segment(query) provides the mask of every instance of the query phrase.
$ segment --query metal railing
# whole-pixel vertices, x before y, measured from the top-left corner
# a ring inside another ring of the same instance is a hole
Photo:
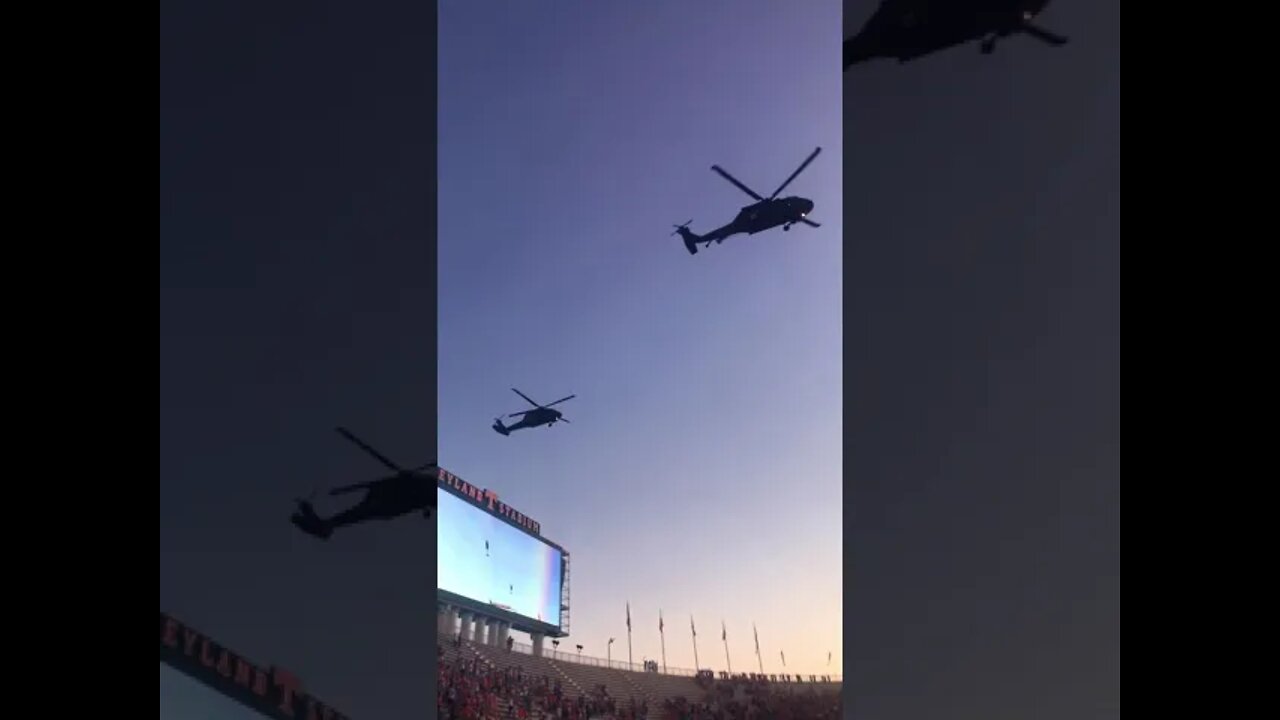
[[[581,665],[642,673],[647,672],[643,664],[584,655],[579,652],[567,652],[547,647],[550,643],[546,642],[541,657]],[[697,670],[668,666],[664,669],[659,661],[656,674],[684,677],[696,677]],[[829,682],[836,683],[842,682],[842,675],[819,674],[804,674],[800,676],[804,683],[817,682],[828,682],[822,678],[830,678]],[[533,655],[533,645],[513,641],[512,650],[527,655]],[[717,671],[714,676],[719,680],[723,675]],[[781,674],[775,674],[770,677],[781,677]],[[818,680],[810,681],[811,676]]]

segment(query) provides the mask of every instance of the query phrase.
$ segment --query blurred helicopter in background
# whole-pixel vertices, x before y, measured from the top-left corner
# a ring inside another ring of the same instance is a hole
[[[298,509],[291,517],[292,523],[305,533],[327,540],[335,529],[376,519],[387,520],[421,510],[426,519],[437,505],[437,477],[438,465],[433,461],[411,469],[402,468],[377,451],[345,428],[337,427],[337,432],[395,473],[391,475],[370,481],[337,487],[329,491],[329,495],[336,496],[364,490],[366,494],[357,504],[328,518],[320,517],[309,500],[297,500]]]
[[[979,41],[980,52],[987,55],[994,50],[997,41],[1015,34],[1025,34],[1052,46],[1061,46],[1068,42],[1067,38],[1044,29],[1032,22],[1049,4],[1050,0],[884,0],[860,32],[844,41],[843,54],[844,69],[877,58],[893,58],[902,63],[971,41]]]

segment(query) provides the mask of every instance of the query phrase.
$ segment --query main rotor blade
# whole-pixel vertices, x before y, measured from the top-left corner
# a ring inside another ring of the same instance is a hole
[[[811,154],[787,179],[768,199],[774,199],[814,160],[821,151],[821,147],[817,147]]]
[[[344,437],[386,466],[394,471],[401,472],[402,468],[374,449],[345,428],[337,426],[336,431]]]
[[[801,222],[815,228],[822,227],[819,223],[814,222],[803,217],[800,221]]]
[[[569,420],[562,415],[563,416],[559,417],[557,421],[563,422],[571,424]]]
[[[534,401],[526,395],[519,391],[518,389],[512,388],[513,391],[528,402],[536,407],[542,407],[540,404]]]
[[[420,472],[429,469],[434,468],[438,469],[439,467],[437,461],[431,461],[412,469],[416,472]]]
[[[1061,46],[1067,44],[1068,40],[1067,38],[1039,27],[1029,22],[1024,22],[1022,26],[1023,31],[1032,36],[1052,46]]]
[[[576,395],[571,395],[566,397],[565,397],[555,401],[543,407],[547,407],[548,408],[555,405],[568,400],[572,399],[576,397]]]
[[[717,165],[713,165],[711,169],[720,175],[745,193],[758,201],[764,200],[761,196],[746,186]]]

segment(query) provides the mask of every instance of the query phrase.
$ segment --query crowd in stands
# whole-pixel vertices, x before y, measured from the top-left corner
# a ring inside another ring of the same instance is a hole
[[[443,720],[474,720],[546,718],[554,720],[648,720],[652,715],[646,702],[613,699],[603,685],[575,697],[560,682],[543,675],[533,676],[516,667],[496,668],[477,657],[448,659],[443,648],[438,646],[438,675],[437,716]],[[653,717],[677,720],[832,720],[841,716],[840,689],[806,683],[781,683],[764,676],[729,676],[719,679],[705,670],[696,679],[705,694],[701,699],[673,698],[661,700],[661,712],[652,713]],[[463,644],[459,640],[449,642],[459,648]]]
[[[735,676],[715,681],[710,674],[698,673],[697,683],[709,692],[702,701],[692,702],[682,697],[664,700],[663,708],[670,717],[680,720],[833,720],[841,717],[842,703],[839,690],[798,684],[779,683],[762,676]]]
[[[438,646],[438,676],[437,709],[440,720],[489,720],[499,718],[514,718],[521,720],[535,716],[563,720],[647,720],[648,704],[614,701],[603,686],[595,688],[590,695],[570,696],[559,681],[543,676],[532,676],[515,667],[500,669],[491,667],[478,658],[448,661],[442,648]]]
[[[780,682],[785,683],[833,683],[833,677],[828,675],[771,674],[767,675],[753,673],[732,675],[722,670],[719,674],[720,679],[725,681],[736,680],[766,681],[776,683]],[[703,680],[712,680],[716,675],[712,670],[700,670],[696,674],[699,684],[703,684]]]

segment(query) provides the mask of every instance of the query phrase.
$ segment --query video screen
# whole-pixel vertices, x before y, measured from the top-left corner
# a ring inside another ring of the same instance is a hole
[[[160,720],[264,720],[264,716],[217,692],[162,662],[160,666]]]
[[[438,536],[437,572],[439,589],[508,611],[556,627],[560,627],[560,604],[562,562],[561,551],[442,488],[438,488],[437,530]]]

